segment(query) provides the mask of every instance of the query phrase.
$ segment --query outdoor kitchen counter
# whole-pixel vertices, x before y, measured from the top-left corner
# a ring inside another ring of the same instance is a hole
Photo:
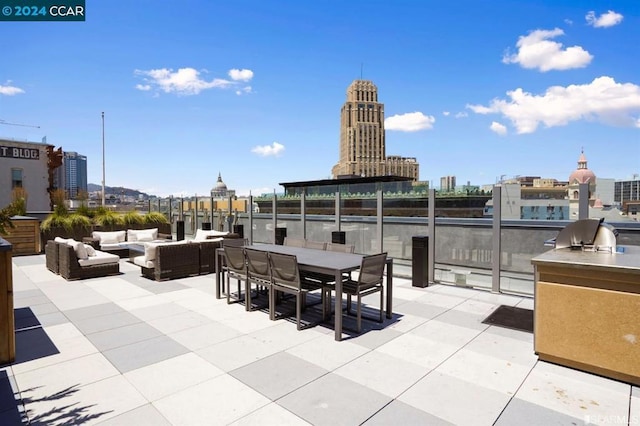
[[[585,252],[580,250],[560,249],[551,250],[532,259],[535,272],[534,330],[534,349],[540,359],[635,384],[640,386],[640,246],[624,246],[624,253]]]

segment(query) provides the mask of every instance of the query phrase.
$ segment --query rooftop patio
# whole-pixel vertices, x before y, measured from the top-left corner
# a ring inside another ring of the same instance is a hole
[[[360,335],[344,334],[344,341],[335,342],[331,323],[297,331],[295,321],[270,321],[265,312],[246,312],[243,306],[215,299],[213,274],[157,283],[140,276],[140,268],[121,259],[121,275],[68,282],[46,269],[44,255],[13,257],[13,274],[17,356],[15,363],[1,368],[0,424],[25,424],[186,425],[201,424],[381,424],[549,425],[602,424],[631,425],[640,423],[640,388],[540,361],[533,351],[533,334],[485,324],[483,320],[501,304],[533,309],[533,299],[445,285],[415,288],[408,279],[394,278],[394,317],[383,324],[364,322],[366,330]]]

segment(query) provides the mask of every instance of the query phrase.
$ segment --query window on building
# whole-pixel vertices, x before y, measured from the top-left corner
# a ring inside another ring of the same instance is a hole
[[[12,189],[15,188],[19,188],[23,187],[23,170],[21,169],[11,169],[12,183]]]

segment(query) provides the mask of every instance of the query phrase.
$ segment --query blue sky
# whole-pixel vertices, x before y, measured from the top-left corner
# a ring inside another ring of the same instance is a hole
[[[89,182],[100,184],[102,177],[102,110],[105,114],[106,185],[125,186],[162,196],[208,194],[220,171],[227,186],[242,195],[283,190],[279,183],[329,178],[338,157],[340,112],[349,84],[360,76],[373,81],[386,108],[386,154],[416,157],[420,164],[420,180],[432,181],[437,189],[441,175],[456,175],[458,183],[492,184],[501,176],[532,175],[567,180],[583,148],[590,167],[598,177],[625,179],[640,171],[640,1],[501,0],[485,1],[356,0],[204,1],[86,0],[86,22],[0,22],[0,120],[40,127],[0,125],[0,136],[47,142],[88,156]]]

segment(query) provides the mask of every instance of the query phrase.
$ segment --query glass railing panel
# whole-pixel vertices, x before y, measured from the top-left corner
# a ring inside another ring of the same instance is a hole
[[[487,210],[487,204],[492,195],[470,186],[457,186],[448,190],[441,190],[437,192],[434,206],[436,226],[435,235],[435,251],[433,255],[435,260],[434,281],[443,283],[487,289],[491,289],[492,281],[492,234],[491,221],[488,217]]]
[[[545,245],[545,241],[555,238],[557,234],[568,222],[529,220],[531,221],[519,221],[503,221],[501,228],[501,252],[500,291],[505,292],[533,295],[534,285],[534,270],[530,259],[553,248]]]
[[[490,221],[483,219],[436,219],[435,257],[436,281],[463,286],[468,286],[489,289],[491,288],[492,254],[492,231]]]

